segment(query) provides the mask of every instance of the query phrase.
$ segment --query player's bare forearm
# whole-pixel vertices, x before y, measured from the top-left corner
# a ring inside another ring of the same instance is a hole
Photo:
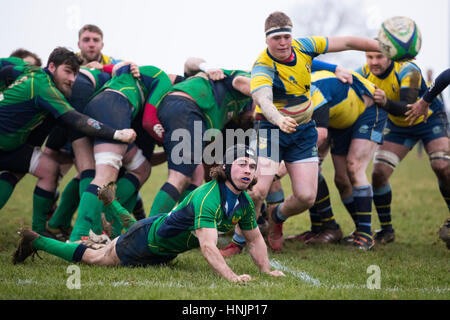
[[[247,245],[248,250],[254,262],[257,266],[261,272],[268,273],[270,272],[270,265],[267,252],[267,247],[262,236],[259,231],[259,230],[255,229],[251,231],[243,231],[244,236],[246,237]],[[259,232],[259,236],[255,234]]]
[[[378,41],[369,38],[349,36],[345,36],[343,37],[329,37],[328,39],[329,43],[328,48],[328,52],[336,52],[348,50],[370,51],[379,52],[380,50],[379,46]]]
[[[210,228],[201,228],[196,230],[196,234],[198,239],[200,243],[200,247],[202,254],[208,263],[211,267],[216,273],[230,281],[234,282],[238,281],[238,275],[236,275],[226,263],[216,245],[217,241],[217,230]]]
[[[273,97],[272,88],[268,87],[263,87],[252,93],[252,98],[261,109],[266,119],[272,123],[278,125],[282,116],[277,109],[273,103]]]

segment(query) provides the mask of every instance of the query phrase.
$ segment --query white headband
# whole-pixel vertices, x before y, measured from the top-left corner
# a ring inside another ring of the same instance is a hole
[[[290,26],[277,27],[279,26],[268,29],[266,32],[266,37],[269,38],[273,37],[277,35],[290,34],[292,33],[292,27]]]

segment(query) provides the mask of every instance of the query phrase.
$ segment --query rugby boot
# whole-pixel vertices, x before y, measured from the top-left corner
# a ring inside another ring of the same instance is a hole
[[[226,247],[220,250],[221,255],[225,258],[228,258],[241,253],[243,249],[243,247],[233,242],[230,242]]]
[[[35,232],[30,229],[24,229],[19,232],[21,238],[17,248],[13,254],[12,259],[13,264],[21,263],[27,259],[31,255],[33,260],[36,253],[37,255],[37,249],[33,248],[32,242],[39,237],[39,234]]]
[[[390,230],[387,230],[381,229],[376,231],[375,230],[374,240],[375,240],[377,244],[385,244],[389,243],[394,242],[395,238],[395,233],[394,229]]]

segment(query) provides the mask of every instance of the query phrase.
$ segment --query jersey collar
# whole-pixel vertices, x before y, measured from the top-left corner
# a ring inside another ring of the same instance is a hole
[[[267,47],[266,51],[269,57],[276,62],[287,66],[295,66],[297,61],[297,57],[295,52],[292,47],[291,49],[292,51],[291,56],[288,60],[287,62],[282,61],[278,60],[270,54],[270,53]],[[289,60],[290,58],[291,60]],[[291,58],[292,56],[292,59]]]
[[[384,79],[388,77],[388,76],[392,71],[394,67],[394,61],[391,61],[391,63],[389,67],[388,67],[384,73],[378,76],[375,76],[381,79]]]

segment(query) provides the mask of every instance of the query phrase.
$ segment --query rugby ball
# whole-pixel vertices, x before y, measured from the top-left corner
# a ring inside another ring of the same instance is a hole
[[[408,60],[414,58],[419,53],[421,46],[421,33],[414,20],[407,17],[400,16],[396,16],[388,19],[383,22],[379,31],[377,39],[382,53],[390,59],[396,61]]]

